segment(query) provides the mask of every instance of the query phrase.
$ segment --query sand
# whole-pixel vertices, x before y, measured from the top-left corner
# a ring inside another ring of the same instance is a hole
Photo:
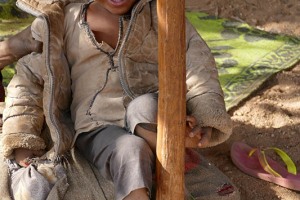
[[[213,163],[233,181],[240,191],[242,200],[300,200],[300,192],[296,192],[282,187],[250,176],[240,171],[232,162],[230,156],[230,148],[233,142],[238,141],[242,141],[253,146],[262,146],[267,147],[272,146],[281,148],[288,153],[300,170],[300,156],[299,158],[300,147],[300,62],[289,69],[276,74],[269,79],[256,91],[236,107],[230,110],[229,112],[234,122],[234,128],[233,133],[230,139],[222,144],[212,148],[203,150],[202,154]],[[191,10],[197,10],[206,12],[212,15],[223,17],[248,23],[250,25],[266,31],[300,37],[300,0],[266,0],[262,1],[258,0],[186,0],[186,7]],[[274,154],[269,154],[273,158],[279,160]]]

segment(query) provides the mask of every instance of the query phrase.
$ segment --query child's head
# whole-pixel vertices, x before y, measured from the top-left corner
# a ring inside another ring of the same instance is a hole
[[[110,12],[111,13],[117,15],[123,15],[129,12],[133,6],[138,0],[95,0],[95,2],[99,3],[104,8]]]

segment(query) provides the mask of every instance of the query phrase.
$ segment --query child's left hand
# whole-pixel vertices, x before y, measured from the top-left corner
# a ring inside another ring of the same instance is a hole
[[[200,148],[204,148],[208,146],[211,136],[212,132],[212,128],[210,127],[202,127],[198,126],[197,120],[195,117],[191,116],[187,116],[186,123],[186,136],[187,134],[185,146],[188,147],[196,148],[196,147]]]

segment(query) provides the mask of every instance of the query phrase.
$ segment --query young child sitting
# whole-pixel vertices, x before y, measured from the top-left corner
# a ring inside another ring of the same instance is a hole
[[[158,88],[157,24],[156,1],[142,0],[97,0],[85,3],[54,2],[49,4],[38,1],[21,0],[18,5],[23,9],[39,16],[31,25],[31,34],[35,40],[32,49],[34,51],[43,44],[42,54],[34,52],[28,55],[24,48],[23,58],[18,61],[16,74],[9,85],[4,120],[2,142],[1,146],[4,157],[10,160],[10,172],[13,176],[16,164],[25,168],[32,165],[38,166],[42,164],[53,165],[50,169],[56,173],[55,167],[63,163],[68,152],[75,146],[84,157],[93,164],[104,178],[113,182],[116,199],[148,199],[151,192],[155,158]],[[230,117],[226,112],[223,97],[213,56],[205,43],[191,25],[186,22],[186,79],[187,89],[186,100],[188,112],[187,123],[189,132],[186,136],[198,139],[198,147],[203,148],[213,146],[223,142],[230,136],[232,127]],[[60,180],[55,180],[48,191]]]

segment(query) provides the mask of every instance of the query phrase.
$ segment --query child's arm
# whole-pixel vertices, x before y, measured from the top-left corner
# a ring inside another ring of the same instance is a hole
[[[36,40],[34,40],[31,34],[31,28],[30,26],[28,27],[17,34],[11,37],[6,40],[0,42],[0,70],[1,70],[6,66],[16,61],[22,57],[33,52],[42,52],[42,43]]]
[[[207,45],[199,35],[191,24],[187,21],[186,27],[187,49],[186,55],[187,63],[187,75],[186,79],[187,87],[187,105],[188,113],[196,118],[198,126],[204,130],[208,131],[206,127],[211,127],[212,129],[211,136],[206,139],[210,139],[204,147],[213,146],[223,142],[229,137],[232,131],[232,122],[230,117],[226,111],[223,93],[219,80],[217,68],[212,54]]]
[[[13,158],[15,149],[24,148],[33,151],[38,151],[46,149],[46,142],[41,135],[44,128],[45,118],[44,120],[43,103],[43,77],[47,73],[38,64],[43,62],[42,54],[30,54],[19,60],[16,66],[16,73],[10,82],[7,88],[6,106],[3,115],[3,133],[0,146],[4,156],[7,158]]]

